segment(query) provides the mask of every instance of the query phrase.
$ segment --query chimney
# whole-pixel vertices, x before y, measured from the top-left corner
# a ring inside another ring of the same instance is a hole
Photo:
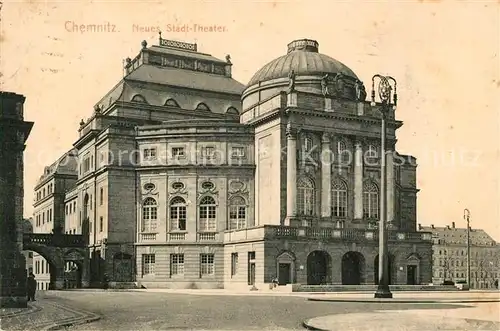
[[[450,229],[450,226],[448,225],[445,226],[447,227],[445,228]]]
[[[418,230],[422,230],[423,228],[421,224],[419,222],[418,224]]]
[[[452,228],[455,229],[455,222],[452,222]]]
[[[431,228],[434,229],[435,228],[433,223],[432,225],[431,223]]]

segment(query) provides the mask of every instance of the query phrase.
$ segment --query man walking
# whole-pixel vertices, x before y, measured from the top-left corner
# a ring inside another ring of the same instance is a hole
[[[35,299],[35,295],[37,282],[36,282],[34,274],[31,271],[30,273],[27,280],[27,300],[30,301],[36,301]]]

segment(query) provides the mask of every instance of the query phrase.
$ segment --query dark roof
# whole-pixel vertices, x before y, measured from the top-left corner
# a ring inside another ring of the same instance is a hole
[[[317,48],[297,48],[295,49],[289,49],[289,53],[273,60],[256,72],[247,85],[248,86],[256,84],[260,81],[266,81],[278,78],[283,78],[288,76],[293,69],[296,75],[325,75],[326,73],[333,74],[341,73],[355,79],[359,79],[353,71],[341,62],[326,55],[319,53]],[[295,42],[301,42],[299,40]]]
[[[449,244],[459,244],[463,243],[465,245],[466,241],[467,229],[465,228],[457,228],[452,226],[438,227],[424,226],[420,228],[423,231],[427,231],[432,232],[435,237],[440,239],[444,239],[445,242]],[[496,243],[492,237],[482,229],[471,229],[470,234],[470,240],[472,244],[483,245],[496,245]]]
[[[153,65],[143,64],[128,75],[125,79],[130,80],[182,87],[203,90],[240,95],[245,87],[243,84],[230,77],[176,68],[164,67],[160,67]]]

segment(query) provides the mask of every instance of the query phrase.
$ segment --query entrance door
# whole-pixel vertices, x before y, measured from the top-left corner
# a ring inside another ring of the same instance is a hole
[[[416,285],[417,283],[417,266],[413,265],[408,265],[407,268],[407,285]]]
[[[290,264],[288,263],[280,263],[279,266],[279,274],[278,279],[279,285],[284,285],[289,284],[291,283],[290,274]]]
[[[255,263],[251,262],[250,264],[249,262],[248,279],[248,285],[255,285]]]

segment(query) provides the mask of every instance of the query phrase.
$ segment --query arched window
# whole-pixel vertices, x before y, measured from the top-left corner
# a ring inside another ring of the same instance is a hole
[[[165,102],[165,106],[177,108],[180,108],[179,104],[173,99],[169,98],[171,99],[169,99]]]
[[[229,213],[229,229],[233,230],[236,229],[241,229],[246,228],[246,205],[245,200],[241,197],[234,197],[230,200]]]
[[[204,103],[200,103],[196,106],[196,110],[211,111],[209,107]]]
[[[363,201],[363,210],[364,218],[369,219],[378,219],[379,215],[379,199],[378,188],[373,182],[369,182],[364,184]]]
[[[298,213],[301,215],[314,215],[315,211],[315,189],[314,184],[309,178],[301,177],[298,182],[297,187],[297,195]]]
[[[378,152],[376,146],[375,146],[371,144],[367,146],[367,149],[365,155],[365,161],[366,159],[369,163],[370,161],[372,162],[378,158]]]
[[[138,94],[134,96],[131,101],[135,102],[146,103],[147,103],[146,99],[141,95]]]
[[[142,222],[141,231],[144,232],[153,232],[156,230],[157,222],[157,203],[155,199],[151,198],[146,198],[143,203],[143,209]]]
[[[229,107],[226,112],[226,113],[235,115],[239,115],[239,113],[237,109],[233,107]]]
[[[343,218],[347,217],[347,186],[344,181],[338,179],[333,182],[332,187],[332,201],[331,205],[332,211],[332,216],[334,217]]]
[[[185,200],[181,197],[175,197],[171,200],[170,207],[170,231],[186,231],[186,204]]]
[[[216,231],[216,204],[213,198],[209,196],[204,196],[201,200],[199,204],[199,225],[200,231]]]

